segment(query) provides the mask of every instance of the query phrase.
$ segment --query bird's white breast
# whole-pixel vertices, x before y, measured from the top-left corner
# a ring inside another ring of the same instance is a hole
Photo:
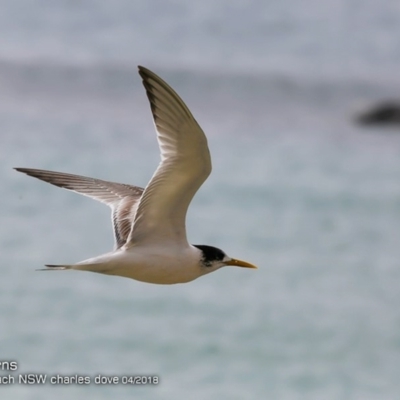
[[[183,283],[191,281],[204,274],[203,270],[200,263],[200,252],[191,246],[183,248],[175,246],[167,247],[136,247],[134,246],[128,249],[126,247],[111,253],[81,262],[76,269],[86,270],[110,275],[114,275],[131,278],[140,281],[157,284],[168,284]]]

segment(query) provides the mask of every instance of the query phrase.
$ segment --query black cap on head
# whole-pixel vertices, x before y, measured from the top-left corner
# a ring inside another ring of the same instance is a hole
[[[222,261],[226,256],[226,254],[221,250],[215,247],[206,245],[193,245],[196,247],[200,250],[201,250],[203,255],[202,259],[202,263],[207,267],[208,267],[212,266],[213,262],[218,261]]]

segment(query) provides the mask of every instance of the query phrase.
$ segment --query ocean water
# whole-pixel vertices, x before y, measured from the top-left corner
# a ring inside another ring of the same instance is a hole
[[[400,9],[397,1],[253,1],[205,1],[191,4],[181,1],[18,1],[0,3],[0,207],[0,362],[17,361],[17,372],[2,370],[1,375],[39,374],[84,377],[158,375],[159,385],[50,385],[0,385],[0,397],[11,399],[78,398],[95,399],[168,398],[219,399],[392,400],[400,397],[400,130],[396,128],[361,128],[353,122],[357,110],[376,101],[399,97],[399,61]],[[44,264],[76,262],[112,249],[113,241],[109,210],[101,204],[17,173],[12,167],[31,167],[63,171],[145,186],[158,163],[159,154],[148,102],[135,66],[142,63],[166,79],[183,97],[208,136],[214,171],[195,197],[188,214],[188,234],[192,243],[216,245],[231,255],[259,265],[258,271],[226,268],[185,285],[161,286],[83,272],[37,272]]]

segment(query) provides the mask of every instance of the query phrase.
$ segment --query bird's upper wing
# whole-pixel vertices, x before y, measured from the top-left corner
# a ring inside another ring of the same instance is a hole
[[[139,71],[150,103],[156,129],[161,155],[161,162],[146,188],[140,200],[131,233],[128,239],[128,244],[132,245],[140,243],[154,245],[161,243],[187,244],[185,223],[185,219],[188,207],[194,195],[211,172],[211,161],[206,137],[186,105],[171,87],[155,74],[144,67],[139,66]]]
[[[114,232],[117,249],[127,242],[126,241],[130,232],[139,201],[144,189],[138,187],[125,184],[111,182],[93,178],[70,174],[37,169],[23,168],[14,168],[18,171],[34,177],[59,187],[67,189],[99,201],[111,207],[112,211],[112,220],[114,228]]]

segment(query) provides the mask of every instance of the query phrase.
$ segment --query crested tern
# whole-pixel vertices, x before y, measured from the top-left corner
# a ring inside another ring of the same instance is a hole
[[[81,270],[125,277],[148,283],[161,284],[185,283],[225,266],[234,266],[252,268],[258,268],[247,262],[232,258],[216,247],[205,245],[190,245],[187,240],[185,222],[188,207],[195,194],[211,172],[211,160],[206,136],[188,108],[175,91],[157,75],[144,67],[138,66],[150,104],[157,135],[161,156],[160,164],[145,189],[139,187],[71,174],[28,168],[15,168],[16,170],[54,185],[84,195],[108,205],[111,209],[115,240],[114,251],[73,264],[47,265],[45,270]]]

